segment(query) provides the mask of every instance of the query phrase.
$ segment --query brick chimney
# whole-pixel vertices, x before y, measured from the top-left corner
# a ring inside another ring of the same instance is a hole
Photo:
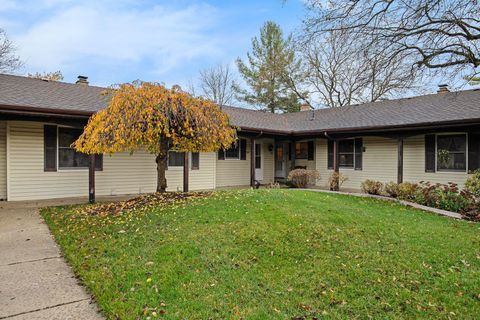
[[[88,77],[86,76],[79,75],[78,77],[78,81],[77,79],[76,84],[87,85],[89,84],[88,79]]]
[[[450,91],[447,84],[442,84],[438,85],[438,88],[437,93],[445,93],[450,92]]]
[[[301,104],[300,107],[300,111],[308,111],[312,109],[310,105],[305,103],[303,104]]]

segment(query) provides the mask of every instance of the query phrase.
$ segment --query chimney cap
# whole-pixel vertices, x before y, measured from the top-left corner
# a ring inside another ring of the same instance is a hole
[[[449,87],[448,89],[448,84],[439,84],[438,87],[437,93],[443,93],[450,92]]]
[[[88,85],[89,81],[88,83],[88,77],[86,76],[80,75],[77,77],[78,79],[76,82],[76,84],[83,84]]]
[[[312,109],[310,105],[306,103],[304,103],[300,105],[300,111],[308,111]]]

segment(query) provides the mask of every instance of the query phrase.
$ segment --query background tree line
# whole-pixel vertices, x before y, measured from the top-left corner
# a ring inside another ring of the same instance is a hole
[[[279,25],[271,21],[265,22],[258,35],[252,39],[251,48],[244,59],[238,58],[235,63],[242,81],[236,80],[236,72],[228,65],[220,65],[200,71],[198,91],[193,85],[188,89],[191,93],[208,98],[221,105],[231,104],[236,100],[270,112],[297,112],[302,103],[313,107],[336,107],[397,97],[405,93],[424,89],[426,83],[440,79],[463,78],[472,85],[479,84],[480,50],[480,2],[472,0],[361,0],[356,1],[342,0],[305,0],[306,14],[301,24],[294,34],[284,35]],[[12,72],[22,67],[22,60],[14,53],[16,49],[8,38],[4,30],[0,29],[0,72]],[[29,74],[32,77],[59,81],[63,79],[61,71]]]
[[[247,88],[243,88],[231,77],[227,86],[231,99],[235,98],[261,109],[273,112],[290,112],[299,110],[299,105],[303,103],[313,107],[338,107],[359,103],[372,102],[400,96],[406,92],[421,91],[426,83],[435,79],[452,79],[460,75],[472,85],[478,84],[478,70],[480,63],[480,8],[478,1],[466,0],[453,1],[445,0],[362,0],[358,1],[334,0],[327,3],[319,0],[306,0],[307,13],[300,28],[295,33],[284,36],[279,25],[268,20],[261,29],[259,36],[252,39],[252,47],[245,60],[238,58],[236,62],[239,72]],[[205,79],[201,76],[201,83],[205,85]],[[224,66],[223,72],[230,67]],[[204,91],[205,96],[212,97]]]

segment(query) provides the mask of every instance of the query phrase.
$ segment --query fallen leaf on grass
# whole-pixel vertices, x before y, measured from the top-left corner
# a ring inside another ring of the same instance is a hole
[[[128,200],[116,202],[95,204],[79,208],[77,212],[79,214],[93,215],[106,216],[132,212],[138,210],[143,210],[154,207],[163,206],[169,204],[177,204],[182,205],[186,200],[190,199],[203,198],[212,195],[213,192],[166,192],[162,193],[154,193],[133,198]]]

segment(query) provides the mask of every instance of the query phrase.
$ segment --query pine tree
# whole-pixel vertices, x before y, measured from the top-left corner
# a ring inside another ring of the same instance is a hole
[[[299,103],[297,97],[290,89],[287,83],[287,73],[300,66],[300,62],[296,59],[291,35],[284,39],[282,30],[279,25],[268,20],[261,29],[259,38],[255,37],[252,40],[252,51],[247,53],[247,61],[245,62],[238,58],[237,65],[240,73],[249,87],[249,90],[242,89],[237,86],[236,88],[238,99],[254,105],[259,106],[273,113],[278,111],[285,112],[299,111]]]

